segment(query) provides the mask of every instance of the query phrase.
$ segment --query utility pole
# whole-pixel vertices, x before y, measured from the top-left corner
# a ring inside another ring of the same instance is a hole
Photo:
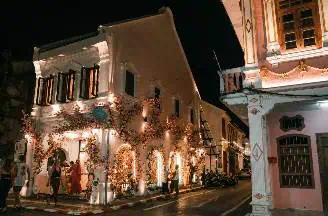
[[[220,92],[223,93],[224,91],[224,79],[222,70],[215,51],[214,48],[212,51],[218,67],[219,68],[218,73],[218,74],[220,78]]]

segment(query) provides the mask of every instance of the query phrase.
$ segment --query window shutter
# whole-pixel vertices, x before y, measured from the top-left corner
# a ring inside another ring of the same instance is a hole
[[[94,65],[94,67],[95,68],[91,69],[90,74],[91,78],[90,79],[90,83],[91,81],[90,85],[92,85],[91,97],[92,96],[97,97],[98,95],[99,79],[99,65]]]
[[[74,100],[74,96],[75,82],[75,74],[76,72],[72,70],[70,70],[67,76],[67,99],[70,100]]]
[[[36,105],[41,105],[41,99],[42,95],[41,97],[42,93],[41,95],[42,85],[41,87],[42,78],[38,78],[37,85],[36,101]]]
[[[84,99],[88,99],[89,85],[88,87],[89,81],[89,77],[88,73],[90,71],[86,69],[88,68],[82,67],[81,70],[81,74],[80,91],[80,97]]]
[[[56,98],[58,102],[64,103],[66,102],[67,94],[67,78],[68,78],[67,74],[62,73],[58,73],[58,77],[57,92],[57,98]]]
[[[47,104],[52,104],[53,102],[52,98],[53,96],[53,90],[54,80],[54,76],[50,75],[49,79],[48,77],[47,80]]]

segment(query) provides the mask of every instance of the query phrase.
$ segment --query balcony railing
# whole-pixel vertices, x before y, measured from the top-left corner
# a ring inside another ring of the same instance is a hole
[[[243,88],[243,82],[245,78],[245,74],[244,73],[239,71],[237,73],[231,70],[229,71],[225,71],[223,74],[224,89],[224,93],[230,93],[242,90]]]

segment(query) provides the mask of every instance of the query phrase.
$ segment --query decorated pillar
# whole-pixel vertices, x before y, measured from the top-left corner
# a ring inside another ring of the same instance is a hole
[[[275,4],[274,0],[265,0],[264,3],[264,9],[265,25],[265,29],[267,41],[267,56],[271,56],[276,54],[280,54],[280,47],[278,39],[277,28],[277,22],[275,8]]]
[[[243,21],[244,41],[244,49],[245,67],[244,71],[246,78],[242,85],[245,87],[251,87],[261,88],[261,83],[259,73],[260,71],[258,67],[257,51],[256,38],[256,24],[254,16],[254,0],[242,0],[243,17]]]
[[[253,5],[253,0],[243,0],[243,20],[244,40],[244,44],[245,62],[245,66],[248,67],[253,67],[258,65],[257,55],[256,50],[257,52],[257,49],[255,41],[255,33],[256,35],[255,23]]]
[[[268,163],[267,159],[268,153],[267,130],[267,126],[266,115],[274,105],[270,100],[264,100],[262,95],[249,95],[248,98],[249,103],[248,106],[250,135],[251,153],[252,181],[252,216],[271,216],[270,208],[272,208],[271,195],[271,190],[270,175],[268,167]]]
[[[324,0],[318,0],[319,2],[320,20],[321,20],[322,36],[323,46],[326,47],[328,46],[328,1]]]

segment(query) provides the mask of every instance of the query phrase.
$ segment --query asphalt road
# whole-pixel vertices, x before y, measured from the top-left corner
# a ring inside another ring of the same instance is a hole
[[[194,216],[208,215],[213,216],[244,216],[249,210],[249,206],[251,191],[251,184],[249,180],[243,180],[236,186],[223,189],[208,189],[190,193],[179,195],[179,198],[173,198],[161,201],[157,201],[133,207],[134,208],[123,209],[103,215],[120,216],[140,216],[141,214],[147,216],[183,216],[187,215]],[[44,216],[59,215],[50,213],[42,212],[26,211],[18,212],[10,208],[7,213],[2,215],[8,215],[12,216],[17,215],[25,215],[29,216],[36,215]]]

